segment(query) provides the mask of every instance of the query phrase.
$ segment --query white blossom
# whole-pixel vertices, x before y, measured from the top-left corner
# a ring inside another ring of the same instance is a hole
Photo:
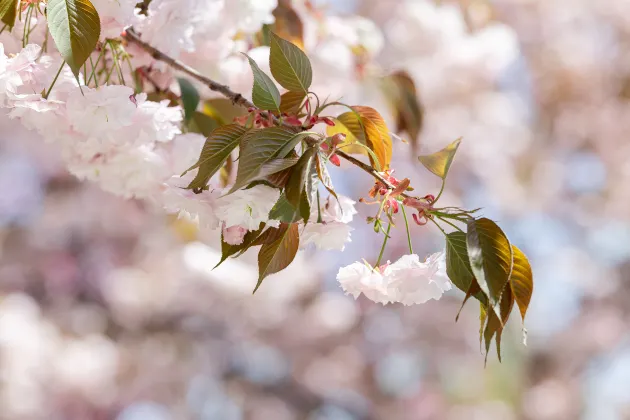
[[[342,222],[332,221],[333,222],[316,223],[312,222],[305,225],[300,236],[300,247],[304,248],[313,243],[317,248],[325,250],[336,250],[343,251],[347,242],[351,242],[350,236],[353,229],[347,224]]]
[[[101,24],[101,32],[100,36],[101,40],[118,37],[126,26],[130,26],[139,20],[135,13],[135,7],[138,1],[132,0],[92,0],[93,5],[97,9]]]
[[[450,281],[446,274],[446,269],[445,256],[444,251],[430,255],[425,262],[420,262],[418,255],[414,254],[402,256],[399,260],[389,266],[391,270],[388,293],[392,300],[407,305],[417,304],[426,302],[431,299],[439,300],[444,292],[450,290],[452,286]]]
[[[257,185],[251,188],[238,190],[219,199],[217,207],[217,214],[220,220],[224,222],[227,227],[236,226],[242,226],[250,230],[257,230],[261,222],[269,222],[269,213],[279,198],[281,192],[277,189],[263,185]]]
[[[390,269],[386,265],[380,269],[371,267],[370,265],[364,262],[356,262],[348,266],[340,268],[337,275],[337,279],[345,293],[351,295],[356,299],[362,293],[369,299],[375,302],[385,304],[389,303],[391,299],[388,293],[388,288]]]
[[[99,136],[124,127],[131,125],[133,117],[136,111],[136,105],[129,99],[133,94],[133,90],[125,86],[112,85],[104,86],[94,89],[86,87],[82,88],[83,92],[77,89],[68,97],[67,108],[69,118],[75,130],[88,136]]]

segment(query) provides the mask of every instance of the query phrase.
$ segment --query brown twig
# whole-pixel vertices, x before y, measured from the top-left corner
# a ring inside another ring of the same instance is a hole
[[[128,42],[135,44],[151,55],[154,59],[166,63],[172,67],[183,72],[207,86],[210,89],[221,94],[232,101],[236,105],[248,108],[258,109],[255,105],[240,94],[231,90],[228,86],[219,83],[203,75],[193,68],[165,54],[149,44],[141,40],[140,37],[131,26],[124,31],[123,36]],[[379,182],[392,190],[396,188],[376,170],[363,162],[342,151],[338,150],[335,153],[340,157],[348,161],[368,173]],[[272,115],[272,117],[276,123],[281,123],[278,118]],[[409,198],[408,194],[402,193],[402,197]]]

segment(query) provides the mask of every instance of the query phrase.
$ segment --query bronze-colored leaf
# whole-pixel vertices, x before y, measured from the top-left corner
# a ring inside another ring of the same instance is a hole
[[[299,241],[298,224],[295,223],[291,224],[282,224],[279,230],[281,233],[273,243],[264,243],[261,248],[258,255],[259,279],[253,293],[260,287],[264,278],[271,274],[281,271],[290,265],[294,259],[299,247]]]
[[[304,49],[303,38],[303,24],[299,16],[291,6],[291,0],[279,0],[276,9],[272,12],[275,19],[272,28],[274,33],[275,33],[282,38],[294,44],[303,50]]]
[[[514,298],[510,287],[506,287],[502,294],[500,304],[499,306],[500,318],[497,316],[496,311],[489,311],[488,313],[487,322],[484,333],[486,356],[486,362],[487,360],[488,354],[492,338],[496,335],[497,356],[501,362],[501,349],[500,349],[502,333],[503,329],[507,322],[514,304]]]
[[[397,124],[396,132],[405,132],[408,134],[411,140],[412,153],[415,157],[417,153],[419,144],[419,136],[423,126],[424,112],[422,105],[418,97],[417,90],[414,81],[406,71],[399,71],[385,78],[384,89],[385,93],[393,109]]]
[[[523,322],[524,322],[526,314],[533,292],[533,276],[530,264],[526,256],[520,249],[513,245],[512,245],[514,260],[512,274],[510,278],[510,283],[513,294],[521,314]]]

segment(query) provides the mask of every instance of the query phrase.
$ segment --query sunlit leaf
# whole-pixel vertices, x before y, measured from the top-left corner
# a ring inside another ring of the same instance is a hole
[[[430,155],[419,156],[418,159],[429,171],[443,179],[445,179],[447,175],[456,152],[461,142],[461,139],[457,139],[443,149]]]
[[[300,48],[290,42],[283,39],[271,32],[270,45],[270,69],[273,76],[278,83],[286,89],[290,91],[302,92],[306,94],[312,82],[312,70],[310,62],[308,58]]]
[[[418,98],[416,87],[414,82],[407,72],[399,71],[385,78],[384,88],[387,99],[388,98],[396,116],[397,126],[396,131],[399,132],[405,131],[411,139],[412,154],[415,156],[417,152],[419,143],[419,135],[421,131],[423,123],[423,108]]]
[[[303,92],[288,91],[281,95],[280,113],[281,112],[283,113],[294,114],[298,112],[303,102],[307,95]]]
[[[525,319],[526,313],[530,302],[533,291],[533,276],[530,264],[526,256],[520,249],[513,245],[512,245],[514,260],[512,274],[510,278],[510,285],[516,302],[519,308],[523,322]]]
[[[253,293],[260,287],[264,278],[271,274],[279,272],[289,266],[294,259],[299,247],[299,241],[298,224],[294,223],[292,224],[282,224],[280,228],[282,231],[278,238],[273,242],[269,244],[267,243],[263,244],[259,252],[258,257],[259,278]]]
[[[48,29],[60,53],[75,75],[78,75],[81,67],[89,57],[96,46],[100,36],[100,19],[97,11],[89,0],[49,0],[46,7]]]
[[[181,100],[183,105],[185,118],[186,121],[190,121],[196,111],[198,105],[200,101],[200,96],[197,90],[193,84],[187,79],[183,78],[177,78],[181,93]]]
[[[254,60],[246,54],[244,54],[248,59],[253,73],[254,79],[252,94],[253,103],[259,108],[266,110],[279,111],[281,100],[279,91],[272,79],[262,71]]]
[[[488,298],[490,307],[494,308],[495,313],[503,291],[509,280],[512,270],[513,254],[511,244],[506,236],[496,223],[486,218],[472,219],[468,222],[468,230],[466,236],[467,247],[470,264],[473,273],[481,289]]]
[[[291,165],[280,167],[283,165],[275,165],[273,161],[277,159],[281,159],[293,150],[296,145],[309,134],[303,133],[295,133],[295,131],[284,127],[272,127],[264,129],[254,130],[242,139],[241,144],[236,181],[230,192],[236,191],[253,181],[290,167]]]
[[[220,127],[213,131],[206,141],[203,148],[197,163],[185,171],[182,176],[187,172],[196,168],[199,168],[197,175],[189,185],[188,189],[195,189],[205,187],[214,174],[220,169],[233,150],[238,146],[240,141],[247,131],[246,128],[236,124],[232,124]]]
[[[0,0],[0,21],[4,23],[7,27],[12,28],[14,25],[17,14],[17,10],[18,0]]]
[[[350,111],[342,114],[337,117],[338,122],[345,126],[358,142],[368,147],[375,155],[382,170],[388,169],[391,161],[392,153],[392,142],[388,127],[380,114],[372,108],[363,106],[352,106],[354,112]],[[374,156],[370,155],[370,160],[374,166],[375,162]]]

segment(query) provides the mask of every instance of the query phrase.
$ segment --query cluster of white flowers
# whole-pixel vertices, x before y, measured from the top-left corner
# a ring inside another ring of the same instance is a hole
[[[336,250],[343,251],[347,242],[351,242],[351,232],[353,229],[348,224],[352,221],[353,217],[357,212],[354,206],[355,202],[349,198],[338,194],[338,198],[330,197],[328,199],[321,209],[313,208],[309,223],[301,230],[301,237],[300,244],[303,249],[310,244],[314,244],[318,248],[324,250]],[[318,219],[322,219],[320,223],[316,223]]]
[[[365,262],[356,262],[339,270],[337,279],[346,293],[352,295],[355,299],[362,293],[369,299],[375,302],[384,304],[398,302],[407,305],[424,303],[431,299],[439,300],[443,293],[451,289],[452,285],[446,273],[445,253],[440,252],[430,255],[425,262],[421,262],[417,254],[405,255],[392,264],[388,263],[380,267],[373,267]]]

